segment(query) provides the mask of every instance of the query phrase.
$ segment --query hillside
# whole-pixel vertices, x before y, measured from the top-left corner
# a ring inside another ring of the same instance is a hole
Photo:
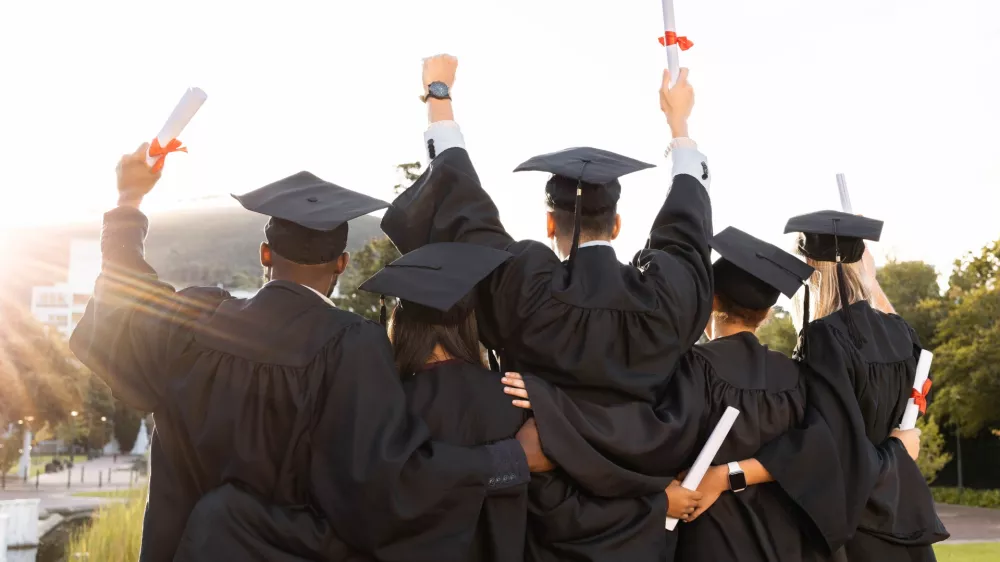
[[[263,228],[266,218],[239,208],[224,207],[220,208],[176,211],[151,216],[145,256],[163,279],[180,286],[223,283],[227,287],[248,288],[259,284],[261,276],[258,247],[263,238]],[[65,282],[70,240],[77,238],[99,239],[100,223],[87,224],[60,225],[13,231],[6,238],[4,251],[10,273],[0,277],[0,297],[27,307],[30,303],[31,286]],[[380,236],[379,219],[367,215],[352,222],[347,250],[355,252],[371,239]]]

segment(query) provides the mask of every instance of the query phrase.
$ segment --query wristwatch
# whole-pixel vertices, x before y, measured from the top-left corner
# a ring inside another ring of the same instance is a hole
[[[746,489],[747,483],[745,475],[738,462],[728,462],[729,476],[729,483],[731,491],[738,493]]]
[[[427,95],[421,97],[425,104],[427,100],[431,98],[442,100],[450,100],[450,90],[447,84],[436,80],[428,85],[428,91]]]

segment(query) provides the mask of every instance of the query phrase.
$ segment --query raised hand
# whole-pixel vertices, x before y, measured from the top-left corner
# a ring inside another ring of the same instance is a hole
[[[117,187],[119,194],[119,206],[129,206],[138,207],[144,196],[150,192],[162,175],[159,171],[155,172],[146,162],[146,156],[149,144],[144,142],[135,152],[122,156],[116,168],[117,182]]]
[[[694,90],[687,80],[688,74],[688,68],[682,68],[679,73],[678,79],[674,86],[670,88],[670,70],[664,70],[661,88],[659,93],[661,109],[666,117],[675,138],[687,136],[687,121],[692,111],[694,103]]]
[[[426,94],[426,89],[432,82],[442,82],[451,89],[455,82],[458,63],[457,57],[445,54],[440,54],[423,59],[423,71],[422,73],[423,85]]]

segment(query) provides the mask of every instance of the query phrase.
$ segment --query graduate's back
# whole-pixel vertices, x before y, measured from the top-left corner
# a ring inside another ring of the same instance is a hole
[[[666,401],[676,401],[678,408],[697,409],[696,400],[704,401],[704,410],[690,428],[699,435],[695,441],[703,443],[728,406],[740,409],[740,414],[713,463],[737,462],[754,456],[758,449],[796,426],[802,421],[806,405],[806,382],[798,364],[790,358],[761,344],[752,332],[741,332],[696,346],[686,357],[674,378],[703,379],[703,386],[693,381],[676,381],[677,387],[686,389],[682,396],[668,387]],[[795,505],[776,482],[748,487],[739,493],[724,492],[712,506],[693,522],[680,524],[676,529],[677,560],[799,561],[813,559],[815,552],[807,540]],[[701,447],[690,451],[690,464]],[[705,394],[696,396],[690,391],[695,388]]]

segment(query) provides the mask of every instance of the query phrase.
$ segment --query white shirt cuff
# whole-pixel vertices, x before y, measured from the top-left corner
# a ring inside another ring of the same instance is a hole
[[[710,192],[711,177],[706,156],[699,151],[696,142],[689,138],[674,138],[665,154],[672,157],[673,163],[673,177],[683,174],[689,175],[695,178]]]
[[[464,137],[458,124],[454,121],[449,120],[432,123],[424,133],[425,146],[428,152],[428,159],[432,160],[445,151],[450,148],[465,148]]]

